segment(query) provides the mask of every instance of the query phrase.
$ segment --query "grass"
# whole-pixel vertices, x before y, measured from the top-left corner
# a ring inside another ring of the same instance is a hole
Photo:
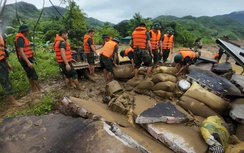
[[[60,73],[58,65],[54,53],[46,52],[41,50],[36,52],[36,54],[35,58],[37,62],[38,63],[34,66],[39,78],[39,82],[41,82],[41,84],[48,84],[48,82],[54,80],[58,80],[60,77]],[[15,53],[11,53],[8,59],[13,68],[13,72],[10,72],[9,76],[13,87],[14,92],[13,96],[17,99],[27,95],[27,93],[31,90],[30,85],[28,79],[24,70],[19,62]],[[54,99],[55,99],[52,94],[48,93],[47,93],[40,101],[30,105],[29,108],[24,109],[11,115],[11,116],[28,114],[33,114],[38,115],[45,114],[52,109],[54,103]],[[1,86],[0,87],[0,107],[4,106],[4,105],[8,104],[6,95]]]
[[[55,105],[55,101],[54,98],[53,98],[51,93],[50,92],[46,94],[42,99],[38,101],[33,104],[34,103],[30,103],[30,106],[26,108],[20,110],[12,114],[8,115],[8,117],[12,117],[15,116],[31,114],[38,115],[46,114],[50,111],[51,111],[54,105]]]

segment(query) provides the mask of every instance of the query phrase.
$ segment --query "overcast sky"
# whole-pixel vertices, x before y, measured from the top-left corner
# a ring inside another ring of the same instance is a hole
[[[83,12],[87,14],[88,17],[92,17],[104,22],[106,21],[117,24],[120,21],[133,18],[135,13],[139,13],[145,18],[149,17],[154,18],[161,15],[171,15],[179,17],[182,17],[187,15],[191,15],[195,17],[204,16],[210,16],[228,14],[232,12],[240,11],[244,11],[244,0],[75,0],[78,5]],[[18,0],[16,2],[24,1],[35,5],[38,9],[42,8],[43,4],[43,0]],[[67,6],[64,4],[60,4],[60,0],[51,0],[54,5],[63,7]],[[45,7],[51,6],[50,0],[45,0]],[[16,0],[7,0],[7,4],[14,3]]]

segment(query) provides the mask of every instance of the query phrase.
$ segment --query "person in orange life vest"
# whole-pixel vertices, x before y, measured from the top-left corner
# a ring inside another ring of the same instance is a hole
[[[197,58],[197,53],[193,51],[190,49],[183,49],[179,51],[179,55],[178,53],[174,58],[174,62],[177,63],[176,66],[179,70],[176,74],[177,77],[182,71],[183,75],[184,75],[188,72],[189,68],[189,65],[194,64],[196,62]]]
[[[41,87],[38,81],[38,76],[34,68],[34,66],[33,64],[35,63],[34,54],[30,46],[30,43],[27,37],[29,31],[29,27],[25,24],[24,24],[20,26],[14,42],[15,42],[16,54],[17,52],[18,59],[25,71],[29,80],[31,87],[32,91],[36,91],[36,89],[41,92],[45,92],[44,91]]]
[[[115,38],[112,39],[105,43],[105,45],[101,48],[100,53],[100,64],[103,69],[104,77],[106,81],[111,81],[112,79],[113,64],[117,67],[119,66],[116,63],[117,56],[116,52],[118,52],[118,47],[119,39],[115,37]],[[113,60],[111,59],[112,57],[114,58]]]
[[[54,48],[56,56],[57,61],[62,72],[65,76],[65,80],[67,87],[72,87],[72,82],[75,84],[76,88],[76,89],[80,90],[80,88],[78,80],[78,75],[73,66],[72,63],[71,48],[67,40],[68,40],[68,32],[65,30],[60,30],[58,36],[57,34],[55,40],[57,40],[54,45]]]
[[[138,79],[138,70],[140,67],[142,63],[142,62],[148,67],[147,70],[145,78],[148,78],[150,73],[152,69],[152,59],[153,57],[151,44],[150,39],[150,35],[146,28],[146,27],[145,23],[141,23],[134,31],[132,34],[132,38],[130,42],[130,46],[134,49],[134,60],[135,64],[134,77],[136,79]],[[149,53],[148,51],[149,49]]]
[[[213,58],[217,61],[218,64],[222,56],[225,52],[225,50],[223,48],[219,47],[218,53],[215,54]],[[228,42],[229,38],[228,36],[224,35],[222,39],[223,40]],[[227,57],[226,56],[226,61],[227,63],[228,57],[227,59],[228,55],[226,55]]]
[[[7,59],[7,55],[5,53],[5,45],[4,41],[2,37],[2,35],[0,35],[0,82],[2,86],[3,89],[7,95],[8,100],[14,105],[12,106],[20,106],[24,104],[18,102],[13,96],[13,90],[12,85],[10,81],[9,74],[9,70],[11,71],[13,70],[11,65],[10,64]]]
[[[134,52],[133,48],[129,47],[131,48],[128,48],[124,50],[123,49],[120,53],[120,55],[122,58],[126,56],[130,59],[132,66],[133,69],[132,72],[134,74],[135,67],[134,58],[133,60],[134,56],[133,52]]]
[[[84,48],[84,52],[86,53],[87,57],[87,61],[89,65],[89,71],[92,76],[98,76],[95,73],[95,57],[96,59],[95,55],[98,56],[97,51],[96,53],[96,49],[93,38],[92,38],[94,35],[95,31],[91,29],[88,32],[88,34],[86,34],[85,33],[83,42]]]
[[[162,50],[160,46],[161,42],[160,44],[161,33],[160,31],[161,25],[158,23],[154,23],[151,30],[149,31],[150,35],[150,40],[152,48],[152,52],[154,57],[153,60],[154,61],[153,68],[155,68],[159,60],[159,50],[158,50],[160,47],[160,55],[162,55]]]
[[[109,35],[105,34],[102,35],[103,42],[101,46],[95,49],[98,50],[101,49],[104,46],[105,43],[110,40],[110,38]],[[111,40],[112,40],[112,39]]]
[[[160,40],[161,45],[159,46],[162,46],[163,60],[163,65],[165,64],[169,56],[169,54],[172,54],[173,53],[174,43],[174,39],[173,30],[168,30],[166,34],[164,34],[161,38],[161,42]]]
[[[129,47],[131,48],[128,48],[124,50],[123,49],[120,53],[120,55],[123,59],[123,57],[128,56],[128,58],[129,58],[131,62],[133,67],[135,66],[133,58],[134,58],[133,52],[134,52],[133,48]]]

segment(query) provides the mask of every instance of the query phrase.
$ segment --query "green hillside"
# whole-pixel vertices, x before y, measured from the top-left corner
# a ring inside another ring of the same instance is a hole
[[[60,28],[66,28],[74,32],[71,32],[71,38],[78,39],[77,41],[80,41],[75,35],[80,38],[82,37],[87,30],[91,28],[96,30],[96,35],[97,39],[101,39],[100,36],[104,33],[113,33],[112,36],[116,36],[123,37],[130,35],[134,29],[136,25],[134,21],[139,21],[138,19],[143,19],[141,21],[145,21],[149,29],[153,22],[159,22],[162,26],[161,30],[163,34],[170,28],[174,30],[174,32],[176,43],[183,45],[188,46],[192,45],[192,42],[198,37],[202,37],[204,42],[205,43],[210,42],[214,42],[216,38],[220,38],[224,35],[228,35],[231,40],[242,39],[244,40],[244,27],[242,23],[242,20],[244,16],[244,12],[236,12],[229,15],[221,15],[213,17],[204,16],[200,17],[186,16],[181,18],[173,16],[168,16],[162,15],[157,17],[153,19],[141,17],[139,13],[135,15],[132,19],[123,21],[115,25],[107,22],[103,22],[91,17],[87,18],[86,14],[80,10],[78,11],[82,12],[83,16],[78,20],[78,16],[74,17],[74,19],[69,15],[67,8],[55,6],[56,7],[45,7],[36,30],[41,31],[44,35],[43,37],[44,41],[54,40],[53,38]],[[21,24],[19,23],[28,23],[32,28],[35,25],[41,13],[41,10],[39,10],[32,4],[24,2],[17,2],[19,3],[6,5],[5,9],[4,9],[2,18],[5,26],[11,26],[15,28]],[[80,24],[72,28],[68,27],[72,24]],[[64,26],[63,24],[68,18],[69,23]],[[66,13],[66,20],[62,20]],[[85,21],[78,23],[81,19]],[[112,29],[118,32],[111,31],[107,32]]]

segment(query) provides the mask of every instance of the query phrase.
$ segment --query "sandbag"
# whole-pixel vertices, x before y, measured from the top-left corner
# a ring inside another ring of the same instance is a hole
[[[172,82],[176,83],[177,82],[177,78],[174,76],[169,74],[163,73],[159,73],[157,74],[152,77],[152,81],[156,84],[159,82],[171,81]]]
[[[212,147],[219,146],[223,147],[224,150],[226,150],[228,143],[230,135],[229,134],[227,130],[223,125],[222,127],[222,123],[226,123],[224,121],[217,116],[211,116],[204,120],[200,129],[201,131],[201,133],[205,141],[208,145]],[[216,140],[218,136],[219,140],[220,139],[219,141]]]
[[[163,90],[171,92],[175,91],[175,88],[176,84],[170,81],[165,81],[167,82],[159,82],[151,89],[154,90]]]
[[[174,97],[174,93],[173,92],[169,92],[162,90],[157,90],[153,91],[154,94],[162,98],[170,98]]]
[[[222,114],[228,109],[229,105],[226,101],[214,94],[208,91],[199,85],[198,83],[194,82],[193,83],[191,86],[183,95],[186,96],[190,97],[202,102],[208,106],[213,110],[221,114]]]
[[[114,65],[113,70],[113,74],[114,78],[119,79],[129,79],[133,77],[134,76],[132,64],[127,64],[125,65],[119,65],[119,67],[115,67]]]
[[[138,84],[137,88],[140,89],[147,90],[151,90],[154,86],[155,85],[154,82],[153,83],[150,79],[146,79],[142,81]]]
[[[153,75],[155,75],[159,73],[165,73],[173,75],[175,75],[178,71],[176,67],[172,67],[160,66],[161,67],[157,67],[157,68],[153,70]]]
[[[214,111],[203,103],[202,103],[199,101],[190,97],[186,96],[181,96],[180,98],[179,105],[187,111],[190,110],[194,115],[199,116],[206,118],[210,116],[215,116],[215,115],[219,116],[219,114],[218,113]]]
[[[144,78],[145,77],[141,75],[140,74],[138,79],[135,79],[133,78],[127,81],[126,84],[127,85],[134,87],[136,87]]]
[[[244,142],[244,125],[239,123],[238,125],[237,123],[236,133],[236,137],[237,135],[238,139]]]

